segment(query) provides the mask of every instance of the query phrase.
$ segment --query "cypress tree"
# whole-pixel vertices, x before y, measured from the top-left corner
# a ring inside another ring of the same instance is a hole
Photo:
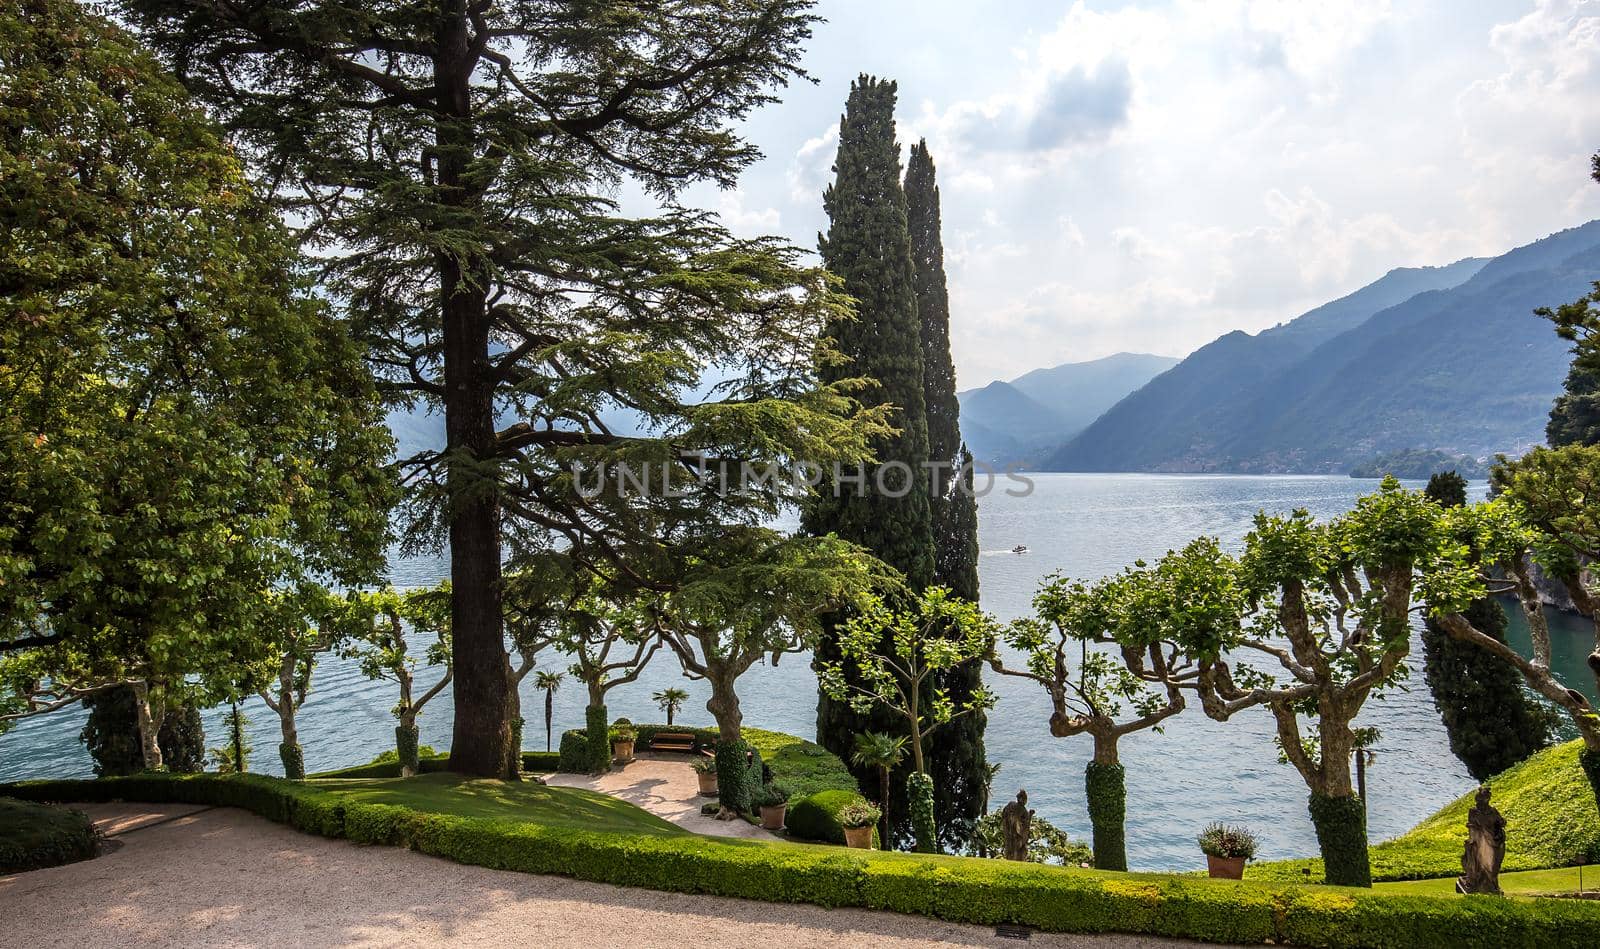
[[[1516,670],[1500,658],[1476,646],[1453,639],[1430,617],[1423,631],[1425,677],[1448,734],[1452,751],[1479,782],[1499,773],[1550,744],[1551,716],[1527,693]],[[1507,622],[1504,610],[1492,597],[1474,601],[1463,613],[1477,629],[1504,641]],[[1452,471],[1432,475],[1425,492],[1444,507],[1466,504],[1465,480]]]
[[[905,196],[900,179],[899,147],[894,137],[895,83],[863,75],[853,83],[841,121],[834,182],[823,195],[831,228],[818,240],[823,263],[857,302],[856,318],[832,320],[827,331],[849,363],[821,367],[824,382],[861,377],[872,381],[859,395],[866,402],[894,405],[890,422],[898,432],[875,441],[873,464],[825,478],[802,521],[807,532],[818,535],[830,533],[862,545],[904,574],[913,590],[920,590],[934,580],[934,554],[924,462],[930,457],[923,387],[923,366]],[[849,761],[856,734],[867,732],[898,733],[899,724],[881,709],[865,715],[819,691],[817,733],[819,744]],[[825,630],[815,654],[818,661],[837,662],[841,657],[836,638]],[[891,813],[902,816],[894,833],[903,833],[904,771],[893,781]],[[863,785],[875,776],[864,768],[857,776]]]
[[[940,199],[934,163],[924,141],[911,147],[904,185],[923,366],[923,386],[930,460],[930,521],[934,550],[934,582],[975,603],[979,595],[978,571],[977,510],[972,488],[971,457],[961,440],[955,374],[949,343],[949,309],[941,231]],[[944,845],[951,850],[964,843],[971,827],[981,815],[987,766],[983,743],[986,716],[980,711],[940,728],[929,749],[927,768],[934,781],[934,802]],[[973,662],[948,673],[941,684],[959,706],[981,685],[982,664]]]

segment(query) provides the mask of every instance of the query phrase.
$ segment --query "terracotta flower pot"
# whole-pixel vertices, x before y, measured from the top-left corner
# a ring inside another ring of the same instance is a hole
[[[703,796],[716,796],[718,792],[718,782],[716,772],[696,772],[699,794]]]
[[[761,825],[764,829],[775,831],[783,828],[785,819],[787,803],[771,806],[763,806],[759,808],[760,813]]]
[[[1213,878],[1241,880],[1246,861],[1245,857],[1220,857],[1207,854],[1209,876]]]
[[[612,742],[612,750],[614,759],[625,763],[633,760],[634,754],[635,740],[631,739],[625,740],[617,740]]]
[[[847,847],[858,849],[871,849],[873,829],[872,824],[861,827],[844,827],[844,833]]]

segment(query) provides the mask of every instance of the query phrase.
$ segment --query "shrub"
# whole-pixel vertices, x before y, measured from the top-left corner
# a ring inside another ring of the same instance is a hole
[[[588,773],[589,763],[589,746],[584,730],[574,729],[562,733],[558,748],[558,761],[557,772],[577,774]]]
[[[98,840],[90,819],[79,811],[0,797],[0,874],[8,874],[69,863],[95,856]]]
[[[845,806],[863,799],[858,792],[843,790],[828,790],[809,795],[793,802],[786,817],[786,824],[791,836],[812,840],[843,845],[845,840],[839,814]]]
[[[751,812],[753,794],[760,786],[760,766],[753,747],[740,740],[719,740],[716,744],[715,758],[717,767],[719,799],[724,807],[741,814]],[[751,780],[751,772],[755,772],[755,780]]]
[[[279,747],[280,757],[286,777],[293,779],[301,779],[305,778],[303,748],[297,743],[280,742]]]
[[[1255,857],[1258,846],[1256,837],[1248,830],[1242,827],[1226,825],[1216,821],[1205,827],[1196,840],[1204,854],[1220,858],[1244,858],[1249,861]]]
[[[94,781],[31,782],[0,789],[29,799],[134,800],[237,806],[309,832],[363,843],[401,846],[461,863],[668,891],[898,911],[976,925],[1019,924],[1057,932],[1116,932],[1245,944],[1276,943],[1339,948],[1446,946],[1479,949],[1589,947],[1600,924],[1600,907],[1586,901],[1392,896],[1360,890],[1269,885],[1173,876],[1074,870],[1028,863],[806,847],[751,841],[561,829],[497,818],[457,817],[347,799],[335,791],[258,775],[140,775]]]
[[[702,756],[697,756],[692,762],[692,768],[697,774],[712,773],[716,773],[718,769],[715,759]]]
[[[922,853],[935,853],[938,847],[937,827],[935,822],[932,778],[925,773],[914,771],[906,777],[907,800],[912,827],[915,839],[915,851]]]
[[[755,797],[754,803],[757,808],[768,807],[778,807],[786,804],[789,799],[789,791],[780,784],[770,783],[765,785]]]

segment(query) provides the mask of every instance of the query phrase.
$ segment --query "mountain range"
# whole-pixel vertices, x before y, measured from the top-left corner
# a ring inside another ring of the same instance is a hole
[[[1041,458],[1070,439],[1123,398],[1179,362],[1175,357],[1121,352],[1101,359],[1034,370],[1011,381],[996,381],[984,387],[959,392],[962,434],[975,459],[1000,468],[1016,462],[1034,468]]]
[[[1343,472],[1386,453],[1428,449],[1485,459],[1497,452],[1518,453],[1542,441],[1547,413],[1565,375],[1569,347],[1532,310],[1569,301],[1585,293],[1600,274],[1600,220],[1563,231],[1491,259],[1470,258],[1442,267],[1395,269],[1368,286],[1256,335],[1235,332],[1224,335],[1148,381],[1041,459],[1040,469],[1062,471]]]

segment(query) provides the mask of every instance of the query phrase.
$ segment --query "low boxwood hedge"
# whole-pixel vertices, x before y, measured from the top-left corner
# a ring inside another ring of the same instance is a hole
[[[1600,905],[1578,900],[1400,896],[1331,887],[1299,887],[1148,874],[1125,874],[971,858],[888,853],[702,837],[670,837],[560,829],[510,820],[457,817],[347,799],[333,791],[262,775],[184,775],[148,774],[88,781],[44,781],[12,785],[0,791],[30,800],[79,801],[130,800],[233,805],[313,833],[365,843],[401,846],[468,864],[669,891],[898,911],[975,924],[1013,923],[1061,932],[1121,932],[1239,943],[1273,942],[1315,947],[1589,947],[1600,924]]]
[[[314,774],[312,778],[391,778],[400,776],[400,765],[397,757],[387,760]],[[558,754],[551,752],[537,752],[523,751],[522,756],[524,773],[549,773],[557,770]],[[449,755],[424,755],[419,757],[419,773],[426,774],[448,771]]]
[[[98,841],[91,820],[78,811],[8,798],[0,798],[0,875],[60,865],[90,858],[95,855]]]

